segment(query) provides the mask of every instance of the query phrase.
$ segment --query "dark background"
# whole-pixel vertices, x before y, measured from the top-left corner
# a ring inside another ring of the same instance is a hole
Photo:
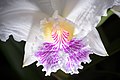
[[[35,65],[35,63],[27,67],[23,68],[22,69],[22,64],[24,53],[24,47],[25,43],[24,41],[20,42],[17,42],[13,40],[12,36],[10,36],[10,39],[5,42],[0,41],[0,78],[1,78],[0,80],[4,80],[8,79],[13,80],[120,80],[120,20],[115,14],[113,15],[107,19],[107,21],[99,27],[97,28],[100,34],[104,44],[106,48],[109,55],[108,57],[102,57],[95,55],[91,55],[92,62],[89,64],[85,64],[83,70],[79,70],[80,73],[76,75],[68,75],[60,71],[59,71],[56,73],[52,73],[52,75],[48,77],[45,77],[45,72],[42,72],[42,66],[41,66],[37,68]]]

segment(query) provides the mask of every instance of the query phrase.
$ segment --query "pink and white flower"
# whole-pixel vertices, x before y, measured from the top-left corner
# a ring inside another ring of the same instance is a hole
[[[24,57],[23,66],[27,66],[37,61],[37,66],[43,65],[43,71],[46,71],[46,76],[51,74],[51,72],[55,72],[60,69],[66,73],[75,74],[79,74],[78,69],[82,69],[84,67],[81,65],[82,61],[85,65],[85,63],[90,63],[91,61],[90,57],[88,56],[91,54],[95,54],[101,56],[108,56],[108,55],[101,40],[98,32],[95,28],[100,21],[101,20],[101,16],[105,16],[107,15],[107,11],[108,9],[113,7],[114,6],[119,6],[120,4],[120,0],[8,0],[4,0],[4,1],[0,3],[0,40],[5,41],[10,37],[8,36],[13,35],[13,38],[17,41],[22,41],[20,40],[26,41],[25,48],[25,53]]]

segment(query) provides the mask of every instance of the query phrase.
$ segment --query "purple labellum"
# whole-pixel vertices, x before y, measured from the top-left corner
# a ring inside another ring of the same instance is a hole
[[[45,75],[49,75],[52,72],[56,72],[51,70],[55,70],[52,68],[56,68],[57,70],[60,69],[66,72],[66,73],[70,73],[73,74],[78,73],[78,69],[80,68],[81,70],[83,66],[82,67],[81,62],[87,63],[86,62],[90,63],[89,62],[91,61],[89,57],[89,54],[92,54],[92,51],[90,49],[83,40],[78,40],[74,38],[74,39],[71,40],[64,45],[61,46],[63,47],[59,47],[57,44],[51,43],[43,43],[43,45],[40,49],[39,47],[39,51],[36,53],[35,54],[36,58],[37,57],[39,63],[43,65],[44,67],[44,71],[48,72],[46,71],[50,72]]]
[[[82,69],[84,67],[81,64],[81,62],[86,63],[86,62],[89,63],[91,61],[89,57],[89,54],[92,54],[92,52],[86,39],[80,39],[74,38],[74,34],[73,36],[74,30],[73,26],[70,22],[63,20],[65,21],[60,20],[62,21],[55,21],[54,23],[49,21],[47,22],[49,23],[44,23],[44,35],[46,40],[47,41],[43,42],[42,46],[37,49],[39,50],[35,53],[35,57],[36,57],[38,62],[37,65],[43,65],[43,71],[46,71],[46,75],[50,75],[51,72],[55,72],[60,69],[66,73],[75,74],[79,73],[78,72],[78,69]]]

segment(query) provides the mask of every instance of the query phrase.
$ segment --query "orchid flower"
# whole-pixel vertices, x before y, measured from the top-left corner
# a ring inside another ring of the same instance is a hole
[[[60,69],[66,73],[73,74],[77,74],[79,73],[78,69],[83,69],[83,67],[80,63],[90,63],[91,61],[89,55],[94,54],[101,56],[108,56],[107,52],[102,42],[98,32],[96,28],[97,24],[101,21],[101,16],[107,16],[107,10],[113,7],[114,6],[119,6],[120,4],[120,0],[5,0],[0,3],[0,38],[2,41],[6,41],[9,37],[11,34],[15,40],[18,41],[26,41],[25,47],[25,51],[23,63],[23,67],[27,66],[37,61],[37,66],[38,66],[42,65],[43,67],[42,71],[46,71],[46,76],[51,74],[51,72],[55,72]]]

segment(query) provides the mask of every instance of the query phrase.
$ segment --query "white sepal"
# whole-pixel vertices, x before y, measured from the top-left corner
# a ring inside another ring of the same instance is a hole
[[[107,52],[103,44],[99,34],[97,30],[94,28],[87,36],[87,37],[89,41],[89,45],[95,54],[101,56],[108,56]]]
[[[30,30],[33,24],[33,20],[36,15],[39,15],[40,18],[46,17],[43,15],[45,15],[40,9],[38,6],[33,3],[27,0],[9,0],[11,1],[4,0],[0,5],[0,12],[1,10],[0,15],[0,38],[2,41],[6,41],[9,37],[11,35],[13,35],[13,37],[16,41],[20,41],[22,40],[26,41],[28,37]]]
[[[74,1],[69,4],[69,0],[68,3],[68,5],[66,5],[64,12],[65,15],[68,20],[70,20],[78,26],[78,30],[83,37],[87,35],[92,29],[92,28],[96,27],[99,22],[100,22],[101,18],[101,16],[107,16],[107,13],[106,13],[109,8],[113,7],[114,3],[114,0],[76,0]],[[70,6],[71,4],[72,8]],[[66,12],[67,10],[67,14]]]

